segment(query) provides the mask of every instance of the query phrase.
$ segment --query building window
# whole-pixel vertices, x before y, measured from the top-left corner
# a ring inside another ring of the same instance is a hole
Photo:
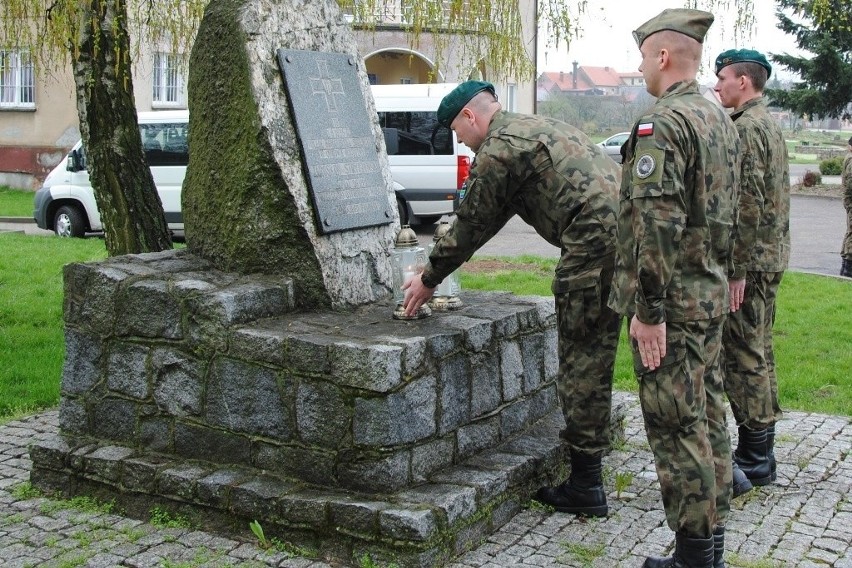
[[[368,76],[368,80],[370,85],[377,85],[378,83],[378,78],[376,74],[372,73],[368,73],[367,76]]]
[[[176,57],[170,54],[162,53],[157,53],[154,57],[153,82],[153,102],[155,106],[182,106],[183,77],[179,71]]]
[[[517,84],[507,84],[507,92],[505,110],[512,112],[516,112],[517,108]]]
[[[412,78],[410,77],[401,77],[400,80],[400,84],[405,84],[407,85],[412,84]]]
[[[34,96],[35,92],[34,67],[28,51],[0,50],[0,108],[35,108]]]

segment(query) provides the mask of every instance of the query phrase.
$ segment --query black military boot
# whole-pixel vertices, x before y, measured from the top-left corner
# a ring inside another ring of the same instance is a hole
[[[726,565],[724,561],[724,539],[725,529],[724,525],[718,525],[715,529],[713,535],[713,545],[714,549],[713,562],[713,568],[726,568]]]
[[[607,501],[602,479],[602,460],[600,455],[594,456],[571,450],[571,473],[567,481],[555,487],[543,487],[538,490],[535,497],[539,502],[552,506],[556,511],[594,517],[605,517],[608,513]]]
[[[777,480],[777,465],[774,452],[775,426],[774,424],[767,428],[767,442],[770,465],[770,472],[771,481],[773,482]]]
[[[735,460],[732,464],[733,482],[732,486],[734,499],[752,490],[753,489],[753,485],[739,466]]]
[[[739,429],[739,437],[738,446],[734,454],[734,459],[744,474],[754,486],[763,486],[771,483],[771,469],[767,439],[767,429],[753,430],[741,425]]]
[[[846,277],[852,277],[852,259],[842,258],[842,264],[840,272],[840,275]]]
[[[676,533],[676,543],[673,557],[648,557],[643,564],[643,568],[714,568],[714,537],[700,538],[693,538],[681,533]]]

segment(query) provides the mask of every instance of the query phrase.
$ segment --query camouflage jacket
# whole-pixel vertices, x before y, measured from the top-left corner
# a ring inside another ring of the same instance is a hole
[[[545,240],[563,250],[556,275],[581,280],[590,276],[595,267],[600,267],[601,257],[614,254],[618,187],[620,177],[617,164],[581,132],[569,125],[545,117],[498,111],[492,119],[487,134],[476,155],[466,184],[467,190],[451,229],[435,245],[423,274],[423,283],[432,288],[468,259],[516,214],[535,229]]]
[[[848,209],[852,209],[852,152],[849,152],[845,158],[843,163],[841,181],[842,187],[844,191],[844,206]]]
[[[651,110],[637,121],[624,148],[615,274],[609,305],[621,314],[636,314],[643,323],[656,324],[666,321],[688,321],[718,317],[728,312],[727,277],[738,173],[738,136],[732,121],[723,110],[700,95],[696,80],[672,85]]]
[[[787,268],[790,254],[790,232],[789,228],[790,192],[788,155],[785,141],[781,129],[769,113],[764,97],[757,97],[736,108],[731,116],[739,133],[741,162],[738,201],[733,252],[733,271],[729,276],[738,279],[745,278],[746,271],[769,272],[781,272]]]

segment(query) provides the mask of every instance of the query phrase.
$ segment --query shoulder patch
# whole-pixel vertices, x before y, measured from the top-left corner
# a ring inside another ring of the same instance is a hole
[[[656,159],[650,154],[645,153],[637,158],[635,164],[635,173],[638,178],[645,179],[649,177],[655,170],[657,166]]]
[[[644,147],[638,146],[633,160],[631,166],[631,184],[636,188],[637,186],[656,187],[662,182],[665,165],[665,151],[666,150],[645,144]]]
[[[640,123],[637,128],[637,136],[648,136],[653,135],[654,129],[654,122],[648,122],[646,123]]]

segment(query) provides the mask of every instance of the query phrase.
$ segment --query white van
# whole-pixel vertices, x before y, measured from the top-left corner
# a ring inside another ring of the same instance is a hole
[[[87,232],[102,231],[102,226],[85,163],[85,150],[79,140],[66,157],[48,175],[34,197],[34,218],[39,228],[53,230],[58,236],[81,237]],[[183,230],[181,207],[181,189],[188,162],[187,132],[188,128],[188,111],[163,111],[157,112],[138,113],[138,120],[146,155],[163,207],[169,230]]]
[[[458,193],[469,174],[473,153],[468,147],[458,142],[454,132],[438,123],[436,111],[443,97],[455,88],[457,84],[414,84],[410,85],[376,85],[372,87],[380,125],[383,129],[391,173],[397,198],[401,224],[433,224],[443,215],[454,213],[458,205]]]
[[[459,143],[452,131],[437,124],[436,111],[443,96],[454,88],[455,84],[434,84],[430,85],[405,85],[373,86],[373,95],[386,142],[390,167],[402,224],[433,224],[443,215],[454,213],[458,204],[458,192],[468,175],[473,154],[467,147]],[[80,141],[46,178],[34,199],[34,219],[40,228],[52,230],[59,236],[81,237],[87,232],[102,231],[102,226],[85,163],[85,152]],[[169,229],[182,232],[181,189],[188,162],[188,111],[139,112],[138,118],[144,149],[164,210]]]

